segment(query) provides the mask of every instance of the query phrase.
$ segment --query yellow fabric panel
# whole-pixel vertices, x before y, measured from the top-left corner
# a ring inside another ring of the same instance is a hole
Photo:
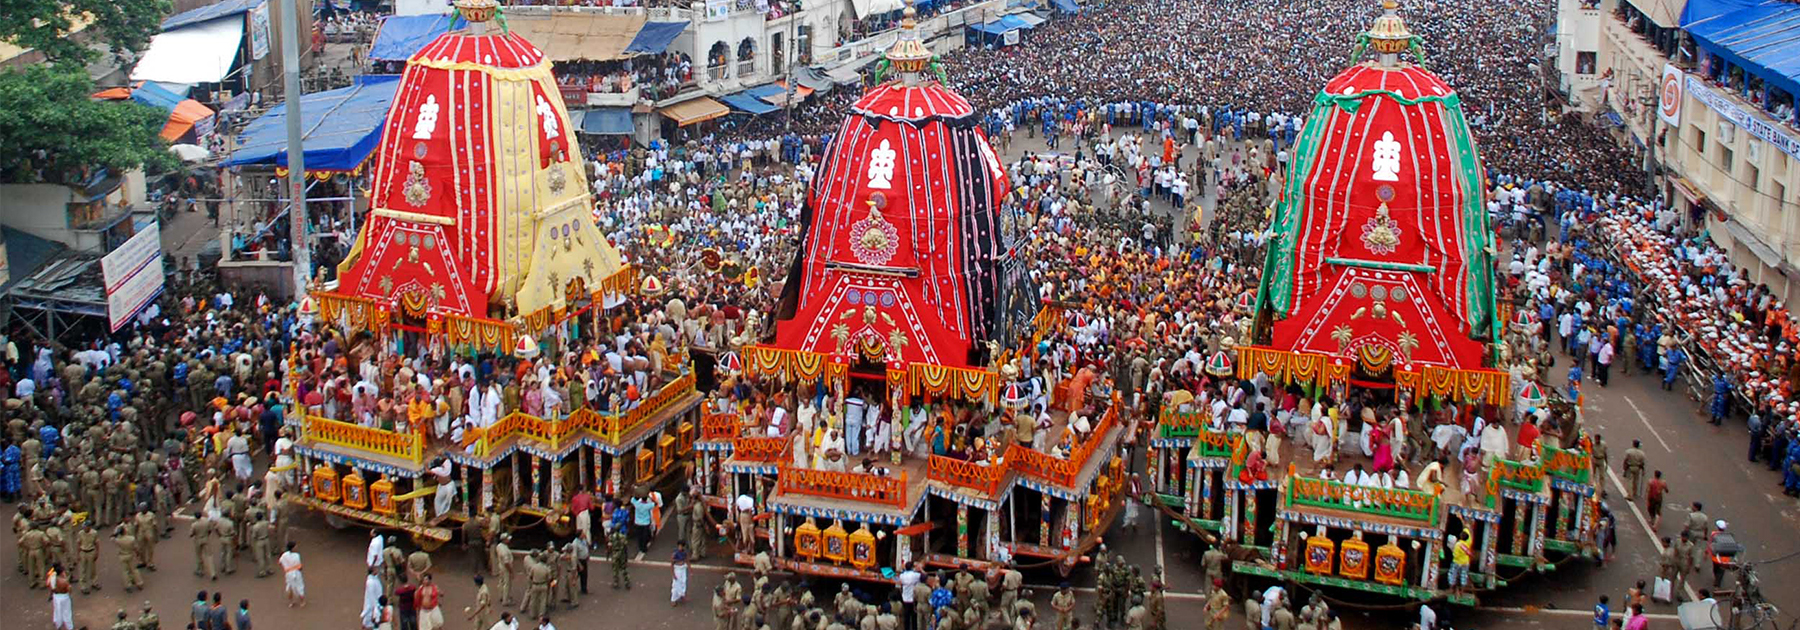
[[[491,255],[496,278],[495,293],[504,302],[518,290],[526,270],[533,236],[535,212],[548,200],[539,198],[535,183],[537,167],[536,117],[531,83],[524,81],[496,81],[489,84],[493,97],[488,128],[492,150],[494,185],[496,196],[491,228],[493,236]]]
[[[623,59],[629,57],[624,51],[647,20],[644,15],[610,15],[594,13],[573,13],[559,12],[554,15],[520,15],[507,17],[507,29],[538,45],[551,61],[586,60],[601,61]]]
[[[705,96],[662,108],[659,113],[674,120],[680,126],[685,126],[714,119],[728,114],[730,109],[712,98]]]

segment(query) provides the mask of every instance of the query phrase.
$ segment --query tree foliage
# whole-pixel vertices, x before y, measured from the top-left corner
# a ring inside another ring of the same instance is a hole
[[[176,163],[159,134],[168,117],[168,112],[133,101],[98,101],[91,98],[92,82],[81,67],[68,64],[48,64],[0,72],[0,120],[0,177],[0,181],[74,183],[93,169],[106,168],[121,171],[143,166],[150,170],[171,168]]]
[[[146,48],[152,37],[161,31],[161,22],[171,9],[171,0],[0,0],[0,34],[0,40],[40,51],[51,63],[84,65],[98,59],[101,53],[89,45],[104,44],[122,59]],[[76,28],[83,23],[88,24],[84,30]]]

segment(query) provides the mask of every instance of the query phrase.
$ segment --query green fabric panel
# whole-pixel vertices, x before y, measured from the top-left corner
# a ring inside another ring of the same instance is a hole
[[[1457,171],[1465,191],[1463,227],[1463,247],[1466,257],[1468,304],[1466,312],[1471,334],[1487,333],[1489,339],[1499,339],[1495,314],[1493,276],[1493,234],[1484,204],[1483,178],[1476,147],[1469,133],[1465,117],[1459,106],[1446,104],[1445,112],[1459,150]]]

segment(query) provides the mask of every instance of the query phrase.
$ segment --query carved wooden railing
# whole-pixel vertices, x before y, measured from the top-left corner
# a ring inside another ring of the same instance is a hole
[[[776,462],[784,460],[790,441],[787,436],[777,437],[743,436],[733,439],[733,456],[739,460],[759,462]]]
[[[985,465],[980,462],[961,460],[943,456],[931,455],[927,463],[927,479],[975,491],[984,495],[993,495],[997,493],[1009,470],[1009,466],[1004,463],[997,465]]]
[[[1431,523],[1436,522],[1441,504],[1440,498],[1436,493],[1407,489],[1371,488],[1347,484],[1338,481],[1304,477],[1290,473],[1287,479],[1288,486],[1284,494],[1287,506],[1300,505],[1329,508]]]
[[[1210,419],[1210,410],[1201,410],[1182,412],[1165,406],[1158,419],[1159,436],[1163,438],[1195,438],[1203,432]]]
[[[705,441],[731,441],[740,435],[741,430],[739,414],[733,413],[710,413],[702,418],[701,429],[701,439]]]
[[[779,469],[777,491],[781,493],[791,493],[862,502],[877,503],[903,509],[907,507],[906,496],[907,483],[905,471],[896,471],[888,475],[881,475],[802,468],[796,468],[782,463]]]
[[[1110,430],[1119,423],[1118,414],[1119,405],[1114,401],[1087,439],[1072,450],[1066,459],[1015,444],[1009,446],[1005,456],[1005,465],[1013,471],[1044,481],[1073,488],[1082,470],[1094,455]]]
[[[694,380],[693,373],[688,373],[668,383],[638,405],[622,414],[594,414],[599,419],[595,431],[601,438],[609,443],[616,444],[649,419],[663,411],[675,401],[693,390]]]
[[[1527,492],[1539,492],[1544,486],[1544,469],[1536,464],[1505,459],[1497,459],[1490,465],[1489,494],[1494,494],[1495,486],[1504,486]]]
[[[587,431],[606,442],[616,444],[650,418],[664,411],[693,388],[693,376],[685,375],[666,384],[654,395],[638,406],[621,414],[603,414],[584,407],[559,420],[550,420],[516,411],[507,415],[492,426],[465,430],[461,446],[472,448],[477,457],[487,457],[493,448],[512,438],[533,440],[555,451],[569,440],[578,439],[580,432]]]
[[[319,442],[380,455],[398,458],[415,464],[423,461],[423,436],[416,432],[397,432],[348,423],[308,414],[304,419],[304,437]]]
[[[1590,454],[1578,449],[1563,449],[1550,444],[1545,440],[1539,440],[1543,453],[1542,464],[1545,474],[1580,484],[1589,484],[1592,469],[1592,460]]]

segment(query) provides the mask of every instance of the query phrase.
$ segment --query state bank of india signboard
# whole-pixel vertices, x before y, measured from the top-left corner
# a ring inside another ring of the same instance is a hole
[[[1779,124],[1765,121],[1758,115],[1742,107],[1729,96],[1710,87],[1694,74],[1687,74],[1685,88],[1689,95],[1718,113],[1753,136],[1766,142],[1793,158],[1800,159],[1800,140]]]

